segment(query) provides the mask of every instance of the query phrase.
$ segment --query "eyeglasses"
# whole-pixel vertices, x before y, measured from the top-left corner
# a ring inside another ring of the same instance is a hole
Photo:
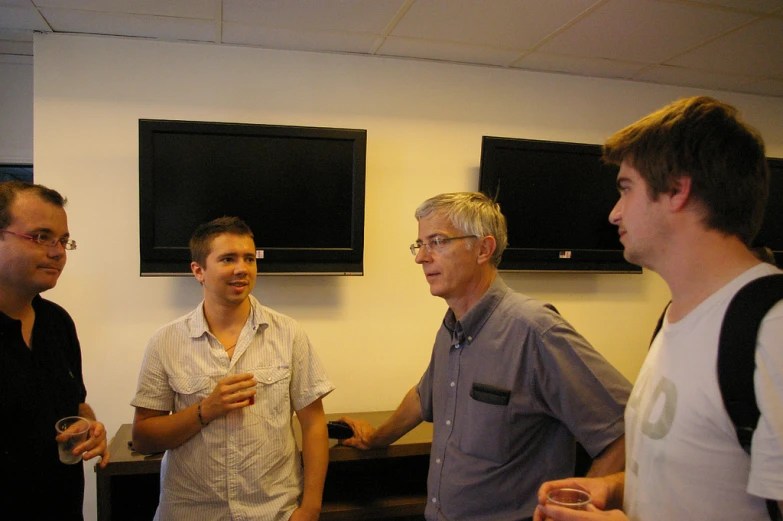
[[[8,233],[31,241],[43,246],[52,247],[60,245],[66,250],[75,250],[77,246],[75,240],[65,237],[59,238],[55,237],[48,233],[39,233],[35,235],[31,235],[19,233],[4,229],[1,229],[0,233]]]
[[[466,236],[450,237],[436,237],[428,242],[417,241],[413,244],[410,245],[411,254],[415,256],[422,247],[426,247],[426,250],[430,253],[437,252],[441,250],[444,244],[456,240],[470,238],[479,238],[475,235],[464,235]]]

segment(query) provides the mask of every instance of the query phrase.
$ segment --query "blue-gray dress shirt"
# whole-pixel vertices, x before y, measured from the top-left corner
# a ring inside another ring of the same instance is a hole
[[[549,305],[513,291],[497,276],[495,281],[475,306],[458,321],[449,309],[437,334],[430,364],[418,385],[423,419],[434,423],[428,483],[428,502],[425,514],[428,520],[517,521],[532,515],[537,503],[537,490],[543,482],[572,475],[575,462],[575,438],[594,457],[624,433],[624,410],[632,385],[613,367]]]

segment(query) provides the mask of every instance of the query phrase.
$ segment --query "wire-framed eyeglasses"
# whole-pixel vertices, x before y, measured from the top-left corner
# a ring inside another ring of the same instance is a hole
[[[66,250],[75,250],[77,246],[75,240],[65,237],[59,238],[44,232],[33,235],[24,234],[4,229],[0,229],[0,233],[8,233],[24,239],[29,240],[40,245],[48,247],[53,247],[59,244]]]
[[[451,241],[470,238],[480,238],[475,235],[463,235],[465,236],[451,237],[436,237],[427,242],[417,241],[410,245],[411,254],[415,256],[422,247],[426,247],[427,252],[431,253],[440,251],[443,247],[443,245]]]

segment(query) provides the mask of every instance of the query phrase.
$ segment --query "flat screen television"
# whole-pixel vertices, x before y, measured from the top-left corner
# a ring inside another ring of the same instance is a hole
[[[362,275],[363,271],[366,130],[268,125],[141,119],[139,123],[140,270],[142,276],[190,274],[189,238],[197,225],[222,216],[239,216],[254,231],[258,272],[270,274],[325,274]]]
[[[767,158],[770,169],[770,185],[769,196],[762,226],[753,243],[754,247],[766,247],[772,250],[778,267],[783,267],[783,159],[775,158]]]
[[[616,184],[618,167],[601,162],[601,145],[556,142],[484,136],[482,141],[479,190],[499,202],[508,224],[509,243],[498,269],[502,271],[563,271],[629,273],[641,273],[642,269],[624,260],[622,246],[619,241],[617,227],[608,222],[608,215],[618,199]]]

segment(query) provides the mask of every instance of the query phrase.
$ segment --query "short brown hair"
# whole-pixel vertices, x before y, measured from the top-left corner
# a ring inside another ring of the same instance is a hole
[[[198,226],[194,232],[189,242],[192,261],[203,267],[206,267],[206,261],[211,249],[211,244],[214,238],[220,235],[227,234],[242,236],[248,236],[252,239],[254,236],[252,231],[246,223],[237,217],[232,217],[224,216]]]
[[[4,229],[11,224],[12,216],[10,212],[10,208],[18,193],[25,192],[31,192],[39,197],[43,200],[58,207],[63,208],[68,201],[58,192],[39,184],[34,184],[21,181],[8,181],[4,182],[0,182],[0,229]]]
[[[708,227],[739,238],[749,246],[761,227],[769,189],[769,174],[763,139],[755,129],[741,121],[736,108],[703,95],[679,100],[645,117],[608,138],[603,149],[603,157],[606,162],[619,165],[625,161],[637,170],[648,186],[651,199],[656,200],[659,194],[671,192],[677,179],[687,175],[691,180],[691,194],[704,205],[706,212],[705,223]]]

